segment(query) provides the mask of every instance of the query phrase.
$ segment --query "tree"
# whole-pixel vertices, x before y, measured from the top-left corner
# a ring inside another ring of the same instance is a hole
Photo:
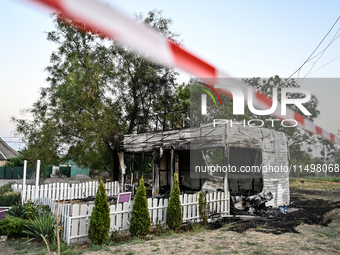
[[[110,212],[109,205],[107,201],[106,191],[104,184],[101,179],[98,189],[94,203],[93,211],[90,219],[89,234],[89,238],[93,244],[101,244],[107,240],[109,236],[110,220]]]
[[[12,167],[19,166],[23,166],[24,164],[24,159],[23,161],[22,157],[12,157],[14,158],[10,158],[6,163],[5,166]]]
[[[269,119],[276,119],[272,116],[261,116],[250,114],[250,119],[262,119],[266,123],[264,127],[271,128],[285,133],[288,139],[288,144],[290,152],[290,163],[294,162],[298,163],[300,157],[305,157],[307,152],[303,149],[304,147],[308,150],[311,145],[315,144],[317,137],[310,133],[299,127],[289,128],[291,127],[283,127],[278,120],[274,125],[274,127],[271,127],[272,123],[264,120]],[[253,78],[251,79],[245,79],[245,82],[249,84],[261,92],[272,98],[272,89],[277,87],[278,99],[278,103],[281,102],[281,88],[300,88],[299,84],[293,79],[289,80],[282,80],[279,76],[275,76],[268,79]],[[304,117],[312,121],[313,121],[319,116],[320,112],[317,107],[318,107],[318,101],[315,95],[312,94],[311,99],[306,103],[304,103],[305,108],[312,114]],[[288,94],[288,98],[298,98],[303,97],[301,94],[293,93]],[[294,105],[290,105],[291,109],[303,115],[299,108]],[[302,164],[301,160],[299,164]]]
[[[306,131],[299,127],[284,127],[281,125],[281,121],[274,121],[276,118],[270,115],[262,116],[253,114],[246,106],[245,108],[244,115],[233,115],[233,102],[231,98],[220,94],[223,104],[222,106],[219,105],[215,106],[212,100],[207,100],[208,108],[208,112],[206,116],[203,116],[203,122],[208,123],[213,121],[213,119],[227,119],[237,121],[246,121],[253,119],[262,120],[264,124],[263,128],[270,128],[275,130],[284,132],[288,139],[288,145],[291,152],[291,159],[302,157],[305,156],[293,153],[298,151],[295,149],[304,150],[304,147],[308,148],[316,142],[316,136]],[[278,103],[281,102],[281,88],[299,88],[300,86],[293,80],[282,80],[278,75],[265,79],[258,78],[244,79],[243,81],[264,94],[271,98],[272,94],[273,88],[277,88],[278,92]],[[314,121],[319,116],[320,112],[318,109],[318,101],[315,95],[312,95],[311,99],[306,103],[304,103],[305,108],[312,114],[309,116],[304,116],[309,120]],[[192,87],[190,94],[190,106],[200,108],[200,100],[194,100],[199,99],[202,91],[194,87]],[[296,93],[287,94],[289,98],[298,98],[303,97],[303,95]],[[290,107],[295,111],[301,114],[303,113],[294,105]],[[196,80],[191,80],[187,86],[194,84],[198,84]],[[303,142],[305,146],[301,146]],[[265,120],[274,120],[272,121],[267,121]]]
[[[117,46],[116,42],[108,39],[97,31],[90,29],[80,22],[68,18],[60,14],[53,14],[55,27],[54,31],[47,33],[47,39],[57,45],[57,50],[51,54],[50,64],[47,68],[49,86],[40,90],[40,98],[26,112],[34,117],[32,121],[12,118],[16,126],[16,135],[20,136],[26,142],[27,146],[23,153],[23,157],[33,162],[40,158],[44,158],[45,164],[58,165],[61,161],[71,159],[81,166],[102,170],[112,170],[114,180],[118,179],[119,162],[117,155],[123,135],[135,131],[136,125],[143,123],[144,119],[156,112],[172,104],[176,73],[172,69],[145,60],[143,55],[133,53],[129,48]],[[146,18],[139,14],[138,19],[172,39],[177,36],[170,31],[171,20],[162,17],[160,12],[155,10],[149,12]],[[84,30],[77,29],[70,24],[74,24]]]
[[[206,196],[204,192],[200,191],[199,194],[199,213],[201,222],[203,226],[206,226],[208,222],[208,210],[207,206],[208,206],[206,199]]]
[[[173,185],[170,196],[170,200],[167,209],[167,224],[170,229],[175,230],[179,230],[181,225],[182,225],[182,208],[179,196],[180,196],[179,182],[177,173],[175,173],[174,176]]]
[[[144,236],[148,234],[150,230],[151,222],[146,195],[146,191],[144,185],[144,181],[143,176],[140,180],[140,184],[137,190],[136,195],[134,199],[134,202],[132,211],[131,216],[130,233],[135,236]]]
[[[134,131],[136,126],[140,124],[144,125],[148,125],[149,118],[151,115],[171,109],[175,99],[174,91],[176,86],[175,81],[177,74],[172,68],[165,67],[159,63],[151,62],[147,61],[144,54],[138,53],[137,54],[133,51],[126,47],[120,47],[115,44],[111,44],[110,51],[115,53],[116,69],[117,76],[115,80],[115,87],[120,91],[126,91],[122,93],[119,99],[121,103],[122,109],[126,113],[125,117],[128,122],[128,128],[127,133],[130,134]],[[176,43],[177,34],[173,33],[170,28],[172,20],[161,17],[161,11],[153,10],[145,17],[141,14],[137,15],[138,20],[155,29],[170,40]]]

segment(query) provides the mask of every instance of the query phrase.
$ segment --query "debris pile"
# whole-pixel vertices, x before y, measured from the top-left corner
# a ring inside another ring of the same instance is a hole
[[[276,217],[281,214],[283,214],[276,208],[274,209],[265,205],[265,203],[273,199],[273,195],[271,191],[263,190],[263,191],[257,194],[250,196],[231,196],[233,208],[235,214],[258,215],[264,217]]]

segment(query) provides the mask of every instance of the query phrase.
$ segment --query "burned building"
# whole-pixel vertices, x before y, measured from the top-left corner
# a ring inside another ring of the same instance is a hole
[[[264,190],[269,191],[273,194],[273,199],[265,204],[274,207],[290,203],[288,162],[289,156],[287,140],[285,134],[271,129],[250,127],[236,126],[231,127],[227,124],[207,124],[199,127],[125,135],[123,142],[124,153],[147,154],[153,157],[153,185],[152,192],[153,196],[158,196],[160,192],[160,187],[164,185],[172,185],[174,171],[179,173],[181,183],[193,190],[199,190],[208,181],[221,183],[220,188],[225,191],[229,191],[231,195],[251,196]],[[209,166],[211,171],[206,171]]]

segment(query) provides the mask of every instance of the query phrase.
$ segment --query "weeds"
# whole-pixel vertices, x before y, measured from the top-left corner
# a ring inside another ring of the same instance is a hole
[[[131,243],[132,245],[144,243],[145,241],[144,240],[137,237],[133,239]]]
[[[114,253],[122,252],[122,248],[120,247],[116,249],[115,248]]]
[[[249,246],[255,246],[259,244],[257,243],[247,241],[242,244],[245,244]]]
[[[252,255],[266,255],[267,253],[267,251],[265,250],[256,250],[258,251],[253,251]]]
[[[334,238],[338,236],[339,236],[339,234],[337,230],[340,227],[336,225],[330,225],[326,227],[319,227],[313,230],[321,236],[323,236],[329,238]]]

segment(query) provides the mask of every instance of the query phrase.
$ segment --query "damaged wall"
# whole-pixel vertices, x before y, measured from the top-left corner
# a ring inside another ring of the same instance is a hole
[[[199,127],[177,130],[163,131],[128,135],[124,136],[123,145],[123,149],[127,152],[139,153],[144,152],[153,152],[160,149],[164,151],[162,159],[160,161],[160,167],[155,168],[154,176],[154,180],[157,187],[164,184],[168,185],[174,171],[175,165],[171,171],[167,171],[171,166],[169,157],[171,149],[176,152],[176,168],[180,170],[182,166],[185,182],[189,175],[183,170],[188,170],[187,163],[181,156],[181,152],[195,149],[196,150],[215,148],[225,148],[229,157],[226,162],[233,164],[239,169],[242,166],[250,166],[254,165],[258,166],[277,167],[284,166],[288,167],[288,149],[286,137],[284,133],[276,131],[270,129],[238,126],[230,127],[225,124],[214,126],[211,124]],[[271,191],[274,197],[271,201],[267,202],[266,206],[278,206],[290,203],[289,184],[289,172],[264,172],[256,173],[252,176],[254,189],[259,192],[261,188]],[[250,186],[249,177],[238,178],[238,185],[242,188],[246,189],[246,185]],[[230,188],[235,189],[236,182],[233,179],[230,183]],[[197,187],[198,183],[196,179],[193,186]],[[235,177],[233,173],[230,177]]]
[[[288,167],[289,154],[287,140],[285,134],[271,129],[261,128],[239,127],[229,129],[228,142],[229,147],[240,148],[249,148],[260,149],[262,160],[254,165],[260,165],[270,167],[279,167],[284,166]],[[276,206],[288,204],[290,203],[289,183],[289,172],[279,171],[274,171],[268,172],[262,171],[263,179],[263,190],[270,190],[275,198],[265,204],[268,206]]]

